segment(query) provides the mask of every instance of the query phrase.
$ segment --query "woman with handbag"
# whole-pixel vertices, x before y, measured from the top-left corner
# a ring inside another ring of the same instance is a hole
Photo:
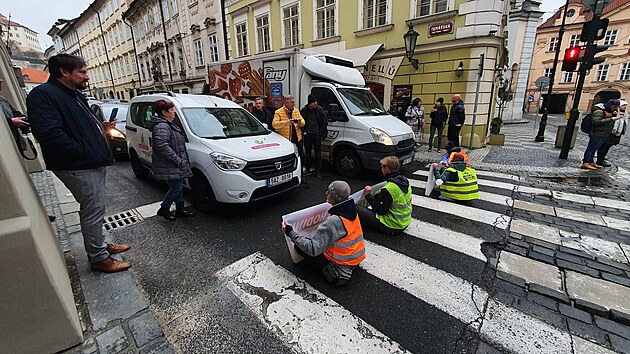
[[[424,129],[424,107],[422,106],[422,102],[420,98],[415,98],[412,103],[407,109],[405,116],[407,120],[407,124],[411,127],[415,135],[416,140],[415,145],[416,148],[419,147],[423,137]]]
[[[185,178],[193,177],[185,144],[186,140],[185,134],[181,128],[172,123],[175,117],[174,103],[164,100],[159,100],[153,103],[154,113],[157,115],[152,118],[151,127],[153,143],[152,162],[152,173],[155,179],[166,181],[169,186],[169,190],[165,196],[157,215],[163,217],[167,220],[172,221],[180,217],[189,217],[195,215],[184,208],[183,187],[183,182]],[[176,214],[174,215],[170,212],[170,208],[174,201],[176,205]]]

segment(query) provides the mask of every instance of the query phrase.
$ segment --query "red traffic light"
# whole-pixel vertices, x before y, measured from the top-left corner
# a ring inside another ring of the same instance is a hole
[[[580,56],[581,51],[581,47],[572,47],[566,49],[564,57],[562,64],[562,71],[569,72],[576,71]]]

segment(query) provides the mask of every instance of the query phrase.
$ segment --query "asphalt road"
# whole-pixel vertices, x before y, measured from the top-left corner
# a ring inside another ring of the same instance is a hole
[[[281,215],[325,201],[325,187],[338,176],[325,169],[322,180],[307,176],[307,182],[290,193],[252,205],[224,208],[220,214],[204,214],[193,208],[196,217],[170,222],[156,216],[111,233],[116,242],[129,243],[134,247],[124,256],[134,264],[130,271],[162,326],[169,341],[181,352],[249,353],[254,352],[277,353],[291,352],[290,348],[270,332],[244,304],[216,279],[214,274],[230,264],[256,252],[260,252],[367,322],[411,352],[441,353],[446,352],[468,352],[477,345],[475,341],[461,340],[466,324],[396,287],[360,269],[356,270],[351,282],[343,288],[331,287],[317,274],[292,264],[280,229]],[[482,275],[485,263],[421,239],[407,238],[403,241],[366,231],[365,235],[368,240],[453,274],[474,284],[485,286]],[[113,214],[161,200],[167,189],[166,185],[150,180],[142,181],[135,178],[128,162],[123,161],[108,169],[107,184],[107,214]],[[452,222],[453,218],[434,211],[414,208],[414,218],[433,222]],[[348,181],[354,191],[382,180],[379,173],[366,173],[363,178]],[[463,223],[455,226],[485,239],[493,239],[492,228],[475,228]],[[402,170],[408,176],[421,166],[411,164]]]

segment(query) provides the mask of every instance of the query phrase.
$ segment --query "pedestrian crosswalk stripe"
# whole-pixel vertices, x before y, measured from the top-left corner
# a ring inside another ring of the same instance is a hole
[[[520,192],[528,193],[538,195],[542,195],[551,196],[551,192],[546,190],[537,188],[521,186],[514,185],[514,184],[497,181],[492,180],[478,179],[478,184],[482,186],[494,187],[495,188],[510,190],[517,190]],[[424,176],[428,176],[428,171],[423,170],[419,170],[413,173],[415,175]]]
[[[429,198],[424,196],[413,195],[412,204],[418,207],[425,208],[431,210],[445,213],[462,218],[471,220],[494,226],[500,229],[507,229],[510,218],[502,214],[490,211],[480,209],[447,201]]]
[[[481,252],[481,245],[485,240],[472,237],[462,233],[456,232],[440,226],[424,222],[413,218],[411,223],[405,230],[405,234],[425,240],[448,248],[485,262],[487,257]]]
[[[407,353],[405,349],[372,326],[328,297],[260,253],[255,253],[220,270],[216,275],[259,319],[266,326],[295,351],[309,353]]]
[[[377,244],[366,240],[366,252],[368,256],[359,266],[369,273],[399,288],[454,317],[465,323],[473,322],[481,316],[481,312],[488,297],[486,291],[476,285],[455,276],[445,271],[436,268]]]
[[[512,206],[512,201],[513,201],[511,197],[505,196],[498,194],[490,193],[479,191],[480,196],[479,200],[486,201],[496,204],[500,204],[508,206]],[[413,179],[409,179],[410,185],[415,188],[426,189],[427,182]]]

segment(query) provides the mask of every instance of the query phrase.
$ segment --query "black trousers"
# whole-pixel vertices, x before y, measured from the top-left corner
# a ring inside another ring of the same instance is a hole
[[[376,214],[371,210],[362,205],[356,205],[356,210],[359,217],[362,229],[372,229],[384,234],[392,235],[401,233],[405,230],[398,229],[394,229],[390,228],[383,224],[376,218]]]
[[[301,140],[296,142],[294,140],[293,143],[297,146],[299,158],[300,158],[301,166],[304,167],[305,160],[304,151],[304,139]]]
[[[601,146],[597,151],[597,159],[596,163],[599,165],[603,165],[606,156],[612,146],[617,145],[606,141]]]
[[[442,144],[442,140],[444,128],[444,127],[443,123],[442,125],[431,125],[430,127],[429,148],[429,149],[433,149],[433,144],[434,136],[437,129],[438,135],[438,145],[435,147],[438,149],[442,149],[443,145]]]
[[[321,158],[321,134],[306,134],[304,137],[305,161],[304,159],[305,166],[307,171],[310,171],[312,164],[311,157],[312,159],[311,150],[314,149],[315,153],[315,164],[314,168],[318,171],[321,170],[322,161]]]
[[[455,142],[456,146],[460,145],[459,139],[459,135],[461,128],[461,126],[449,125],[448,128],[447,135],[448,141],[452,141]]]

